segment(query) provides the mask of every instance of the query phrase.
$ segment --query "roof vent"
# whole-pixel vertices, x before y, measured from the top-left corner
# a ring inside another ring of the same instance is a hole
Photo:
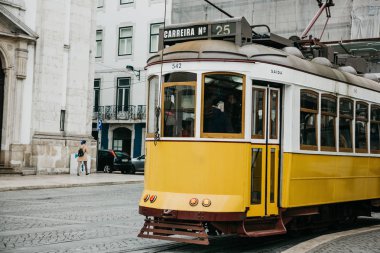
[[[378,77],[376,77],[378,76],[372,73],[366,73],[362,76],[365,78],[378,82],[380,81]]]
[[[294,47],[284,47],[282,50],[287,53],[289,54],[297,57],[303,59],[305,58],[301,51],[298,48]]]
[[[347,72],[348,73],[357,75],[357,71],[351,66],[342,66],[337,69],[343,72]]]
[[[332,67],[332,63],[326,58],[322,57],[315,57],[317,58],[313,58],[311,61],[311,62],[326,66],[331,67]]]

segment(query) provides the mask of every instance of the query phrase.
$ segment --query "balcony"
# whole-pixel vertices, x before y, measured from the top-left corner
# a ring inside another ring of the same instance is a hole
[[[140,105],[134,106],[136,105],[123,106],[115,105],[111,105],[109,106],[95,106],[93,107],[93,111],[92,120],[96,120],[100,119],[104,121],[120,120],[133,121],[137,121],[141,122],[146,120],[146,105]]]

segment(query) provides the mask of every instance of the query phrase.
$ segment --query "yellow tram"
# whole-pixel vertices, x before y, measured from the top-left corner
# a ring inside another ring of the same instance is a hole
[[[378,82],[347,73],[278,49],[257,44],[252,42],[252,29],[243,17],[201,24],[185,24],[161,29],[164,43],[160,52],[148,60],[148,109],[145,176],[145,185],[139,204],[139,213],[147,217],[139,236],[144,237],[208,245],[208,234],[237,234],[242,236],[257,237],[286,233],[290,229],[301,229],[316,225],[354,220],[358,215],[369,215],[380,206],[380,86]]]

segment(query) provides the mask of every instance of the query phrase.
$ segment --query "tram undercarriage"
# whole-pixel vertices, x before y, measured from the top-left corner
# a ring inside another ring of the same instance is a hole
[[[276,216],[260,217],[249,218],[243,213],[218,213],[196,212],[168,210],[163,210],[141,207],[140,205],[140,213],[146,216],[145,222],[138,236],[144,238],[149,238],[204,245],[209,245],[209,236],[228,234],[234,234],[244,237],[260,237],[284,234],[288,231],[297,232],[309,229],[317,229],[332,226],[337,226],[354,222],[358,216],[371,216],[371,211],[375,211],[380,200],[374,200],[370,201],[360,201],[327,205],[286,209],[280,209],[280,215]]]

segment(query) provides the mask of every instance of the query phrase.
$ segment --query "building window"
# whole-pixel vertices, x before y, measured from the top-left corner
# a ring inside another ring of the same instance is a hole
[[[118,78],[117,81],[117,112],[128,112],[129,103],[130,85],[130,78]]]
[[[370,141],[371,153],[375,153],[380,154],[380,106],[374,105],[371,106],[370,127]]]
[[[103,8],[104,4],[104,0],[97,0],[97,8]]]
[[[121,5],[126,4],[130,4],[134,2],[134,0],[120,0],[120,3]]]
[[[119,37],[118,54],[119,56],[126,55],[131,55],[132,53],[132,41],[133,27],[129,26],[131,27],[123,27],[119,28]]]
[[[96,33],[96,58],[101,58],[102,56],[102,47],[103,31],[101,30],[97,30]]]
[[[301,149],[318,150],[317,135],[317,117],[319,109],[318,103],[319,101],[319,94],[313,91],[307,90],[301,90],[301,94],[300,123],[300,143]]]
[[[244,99],[243,92],[244,76],[238,74],[224,73],[212,73],[210,74],[205,74],[203,80],[203,106],[202,110],[203,114],[202,121],[203,121],[202,128],[202,137],[231,138],[243,138],[243,109]]]
[[[352,129],[353,113],[353,101],[350,100],[345,98],[341,98],[339,104],[339,151],[350,152],[352,152],[353,144],[352,146],[353,137],[352,139],[353,133]]]
[[[321,150],[328,151],[336,151],[335,125],[337,113],[337,102],[336,97],[328,95],[322,95],[321,100]]]
[[[363,102],[356,102],[355,127],[355,152],[366,153],[368,152],[367,147],[367,135],[368,113],[368,104],[367,104]]]
[[[158,52],[159,36],[159,27],[164,23],[155,23],[150,25],[150,53],[153,53]]]
[[[60,117],[60,131],[64,131],[65,129],[65,110],[61,110]]]
[[[252,138],[259,139],[264,139],[265,127],[265,118],[266,112],[265,113],[266,96],[266,90],[264,89],[257,88],[253,88],[252,93],[252,134],[251,132]]]
[[[100,79],[95,79],[94,82],[94,112],[98,112],[99,111],[100,97]]]

